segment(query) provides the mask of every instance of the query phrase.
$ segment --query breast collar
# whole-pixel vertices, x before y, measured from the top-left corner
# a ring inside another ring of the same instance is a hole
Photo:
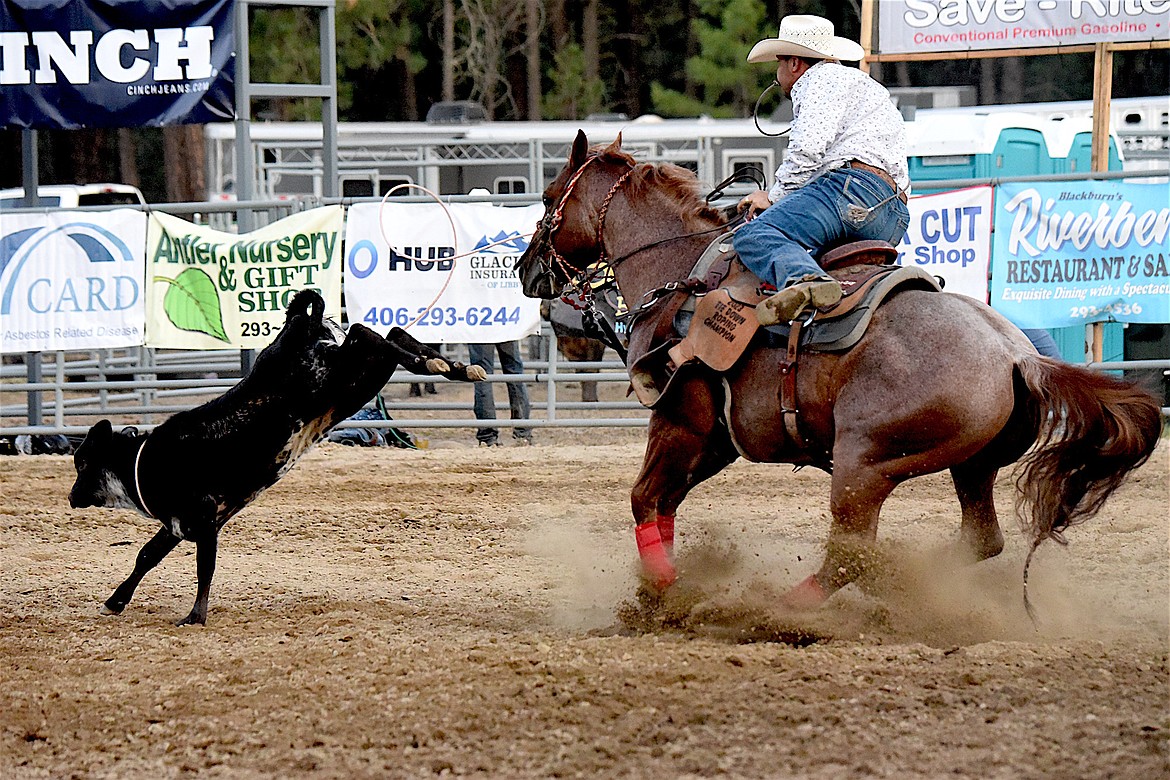
[[[146,439],[145,436],[136,455],[133,474],[135,491],[140,504],[143,510],[150,519],[158,519],[149,509],[144,499],[141,487],[139,473],[139,466],[142,455],[145,448]]]

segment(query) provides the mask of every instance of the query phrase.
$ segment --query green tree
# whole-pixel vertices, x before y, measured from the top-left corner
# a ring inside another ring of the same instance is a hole
[[[546,94],[543,103],[543,117],[549,119],[580,119],[589,114],[601,110],[603,106],[603,85],[600,79],[587,77],[584,51],[580,45],[573,43],[562,48],[554,55],[554,65],[547,74],[553,85],[552,90]]]
[[[689,83],[698,87],[695,98],[656,82],[651,84],[651,97],[655,112],[669,116],[690,116],[705,114],[718,118],[749,117],[756,98],[772,79],[774,74],[765,66],[748,65],[746,55],[758,40],[772,35],[763,0],[699,0],[698,6],[702,16],[692,21],[692,30],[698,42],[699,54],[686,60],[685,69]]]
[[[339,112],[347,112],[355,103],[354,87],[359,74],[371,76],[385,70],[389,66],[399,65],[404,78],[397,79],[398,88],[394,97],[411,109],[403,113],[413,115],[416,101],[415,78],[427,64],[426,57],[418,51],[419,30],[411,21],[409,4],[401,0],[347,0],[337,6],[336,24],[339,74],[338,93]]]

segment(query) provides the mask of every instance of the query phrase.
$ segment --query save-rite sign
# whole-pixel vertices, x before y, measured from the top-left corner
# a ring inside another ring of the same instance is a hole
[[[883,54],[959,51],[1058,46],[1104,42],[1130,42],[1165,41],[1170,35],[1170,0],[881,0],[878,6],[879,18],[878,51]]]

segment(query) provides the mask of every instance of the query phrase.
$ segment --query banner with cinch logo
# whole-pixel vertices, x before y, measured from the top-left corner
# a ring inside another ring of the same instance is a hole
[[[60,129],[155,126],[231,121],[235,118],[234,101],[235,44],[233,0],[169,0],[163,3],[134,0],[4,0],[0,5],[0,125],[8,127]]]
[[[138,210],[120,209],[103,212],[57,211],[35,214],[4,214],[0,229],[0,350],[6,353],[131,347],[143,344],[145,313],[142,285],[146,226],[146,216]]]
[[[246,234],[223,233],[154,211],[150,217],[146,254],[147,346],[162,348],[193,349],[260,349],[270,344],[283,327],[287,305],[298,291],[309,287],[320,291],[326,303],[325,315],[340,323],[342,206],[326,206],[296,214]]]
[[[515,340],[539,331],[540,301],[524,296],[514,268],[545,209],[540,203],[518,208],[483,204],[368,204],[351,205],[347,220],[345,274],[346,310],[351,322],[361,322],[382,334],[399,325],[423,343],[496,343]]]

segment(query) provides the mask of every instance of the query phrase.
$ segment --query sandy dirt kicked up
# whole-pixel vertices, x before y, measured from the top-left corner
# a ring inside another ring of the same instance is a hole
[[[1034,628],[1022,608],[1021,571],[1026,542],[1012,520],[1013,484],[1005,472],[996,491],[1009,546],[999,558],[966,568],[949,566],[944,550],[958,533],[959,507],[947,475],[923,477],[896,490],[882,513],[880,563],[815,613],[797,617],[776,612],[776,596],[815,569],[828,525],[828,476],[815,471],[739,463],[695,490],[678,515],[680,583],[659,605],[639,599],[628,492],[642,457],[642,431],[588,433],[545,432],[536,447],[481,450],[452,439],[418,451],[320,446],[224,530],[207,627],[175,628],[195,597],[194,545],[184,544],[146,579],[121,617],[101,617],[99,606],[131,569],[138,549],[156,530],[151,522],[125,511],[68,509],[73,461],[56,455],[0,459],[0,596],[0,778],[316,777],[625,777],[1170,778],[1170,587],[1168,442],[1091,521],[1069,533],[1070,546],[1044,545],[1032,567],[1031,592],[1041,618]]]

